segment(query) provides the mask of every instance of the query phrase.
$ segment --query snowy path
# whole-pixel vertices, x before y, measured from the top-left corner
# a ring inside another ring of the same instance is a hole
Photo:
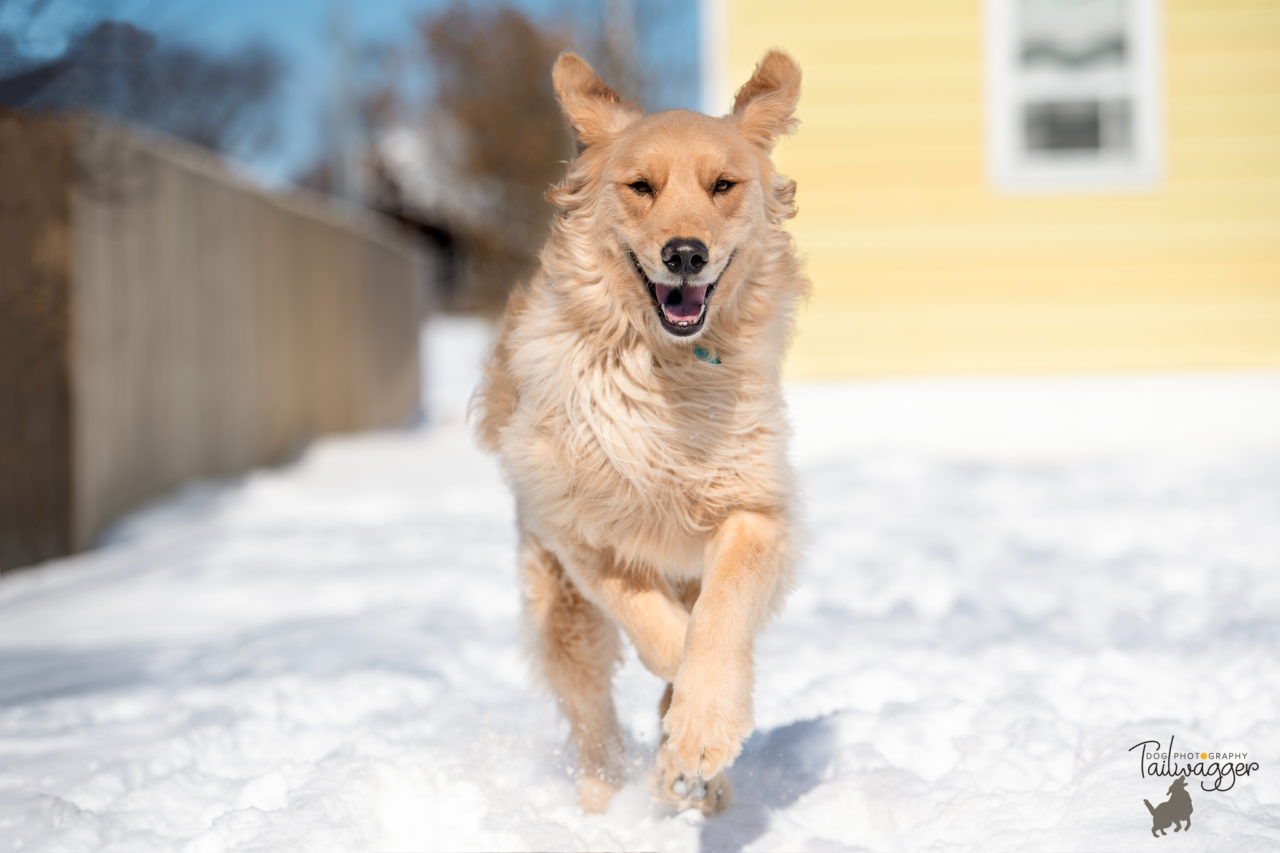
[[[0,850],[222,851],[620,849],[961,851],[1280,850],[1280,375],[877,383],[794,388],[792,413],[812,540],[795,595],[758,645],[757,730],[733,770],[737,801],[721,818],[670,814],[650,802],[643,782],[656,745],[657,682],[630,656],[616,683],[634,779],[604,816],[576,812],[565,729],[546,696],[529,690],[520,651],[510,502],[491,461],[475,452],[459,424],[322,442],[289,467],[192,489],[131,518],[102,550],[0,580]],[[1140,779],[1133,743],[1173,735],[1180,746],[1246,751],[1262,768],[1227,792],[1192,792],[1196,810],[1192,831],[1154,841],[1142,799],[1162,802],[1169,779]]]

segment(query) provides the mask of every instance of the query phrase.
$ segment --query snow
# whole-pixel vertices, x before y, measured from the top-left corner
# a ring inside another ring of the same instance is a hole
[[[979,851],[1151,849],[1150,819],[1141,800],[1164,801],[1169,779],[1140,777],[1134,744],[1176,736],[1179,747],[1245,751],[1262,766],[1228,792],[1204,792],[1192,781],[1193,828],[1158,842],[1184,850],[1280,850],[1280,374],[1257,373],[887,381],[790,387],[791,410],[810,542],[795,594],[757,644],[756,730],[731,772],[737,798],[725,815],[673,814],[650,800],[645,781],[656,748],[659,684],[630,654],[615,683],[633,777],[604,816],[577,811],[566,728],[548,696],[531,685],[520,647],[511,501],[492,461],[472,447],[461,405],[474,381],[485,328],[453,322],[427,330],[430,425],[320,441],[289,466],[190,487],[127,518],[98,550],[0,579],[0,851],[540,850],[558,849]]]

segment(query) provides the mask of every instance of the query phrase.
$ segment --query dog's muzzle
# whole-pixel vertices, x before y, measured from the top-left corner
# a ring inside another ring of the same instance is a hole
[[[683,282],[678,285],[670,285],[653,282],[645,273],[634,253],[629,251],[629,256],[635,269],[648,290],[654,302],[660,322],[665,331],[677,337],[688,337],[700,331],[706,320],[709,300],[733,259],[732,254],[715,281],[709,284],[697,285]]]

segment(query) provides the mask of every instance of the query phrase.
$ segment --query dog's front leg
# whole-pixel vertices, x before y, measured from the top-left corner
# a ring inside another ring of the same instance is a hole
[[[744,512],[733,515],[723,523],[710,542],[701,593],[693,609],[688,630],[682,665],[675,681],[671,706],[663,720],[663,728],[669,735],[667,746],[685,773],[707,781],[736,758],[752,728],[752,639],[770,610],[784,564],[786,533],[782,519],[770,514]]]
[[[680,667],[689,620],[688,612],[675,596],[666,580],[655,571],[621,566],[608,555],[586,547],[564,548],[565,566],[574,582],[587,598],[599,606],[622,627],[635,646],[640,660],[651,672],[668,682],[674,682]]]

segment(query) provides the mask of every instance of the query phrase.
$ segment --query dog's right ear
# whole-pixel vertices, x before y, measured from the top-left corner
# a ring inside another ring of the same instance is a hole
[[[585,61],[573,53],[567,52],[561,54],[554,66],[552,73],[554,88],[563,110],[574,131],[578,151],[605,140],[629,126],[644,114],[633,102],[627,103],[595,73]]]
[[[801,75],[800,68],[790,56],[778,50],[772,50],[758,64],[752,76],[737,92],[731,115],[742,133],[768,151],[772,150],[779,135],[793,131],[797,122],[794,113],[799,96]]]

